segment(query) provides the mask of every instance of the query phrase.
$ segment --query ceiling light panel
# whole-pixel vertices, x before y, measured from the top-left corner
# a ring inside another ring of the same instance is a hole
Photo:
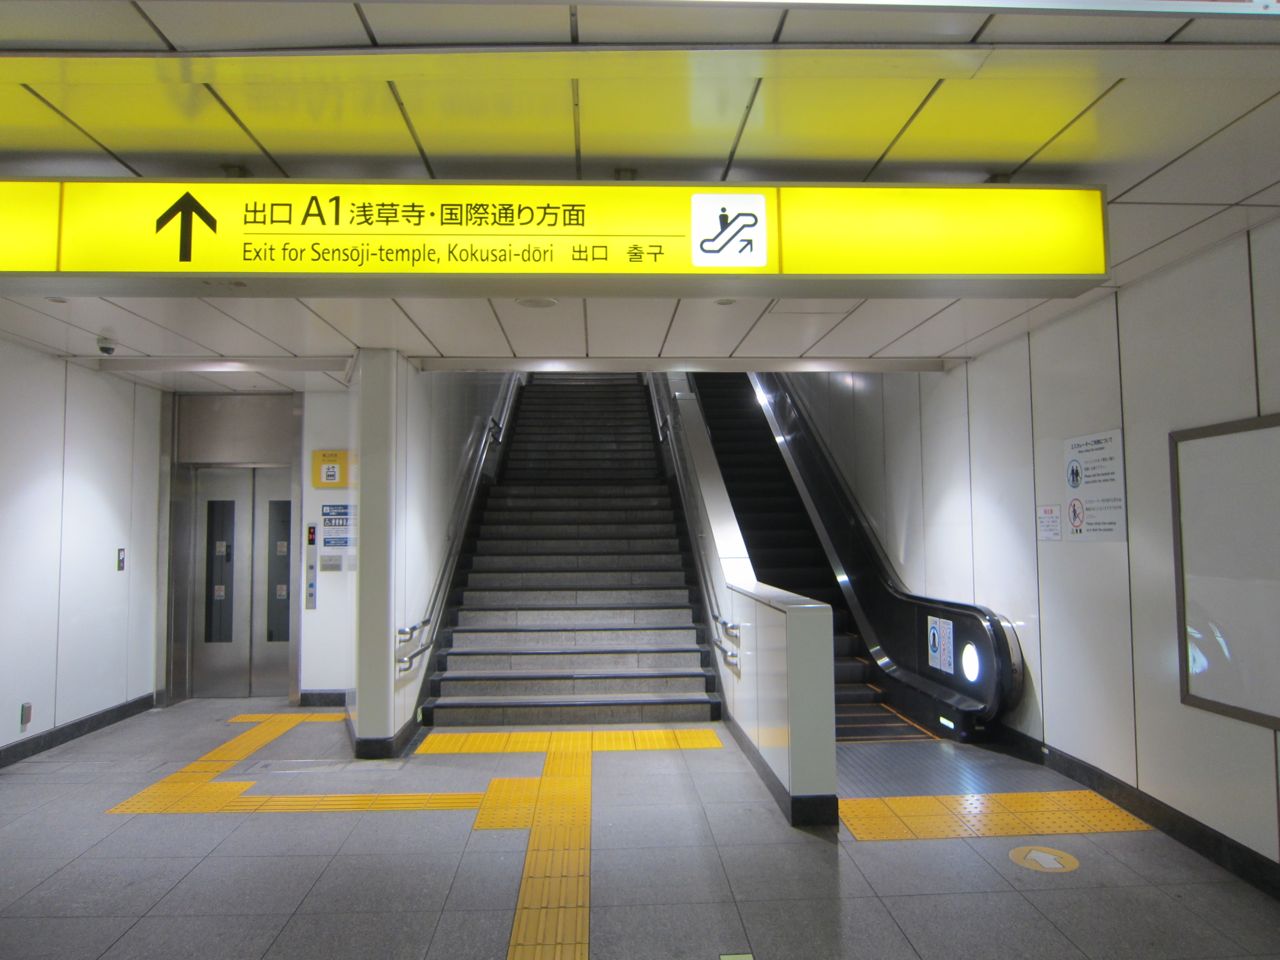
[[[798,7],[790,9],[780,39],[783,43],[947,43],[968,42],[979,30],[987,17],[983,13],[939,12],[913,12],[830,10]]]
[[[716,4],[702,7],[685,6],[577,5],[579,42],[630,44],[659,43],[771,43],[780,19],[781,9],[762,6],[728,6]]]
[[[128,298],[112,297],[109,301],[122,308],[143,317],[223,356],[288,356],[288,351],[202,300],[191,298]]]
[[[1030,299],[975,299],[961,300],[941,311],[876,353],[877,357],[940,357],[956,347],[997,327],[1043,302],[1043,298]]]
[[[569,6],[556,4],[529,4],[364,2],[361,7],[379,44],[383,45],[567,43],[571,40]]]
[[[792,178],[862,180],[932,88],[932,79],[879,79],[767,78],[762,82],[734,158],[734,175],[751,179]]]
[[[680,301],[662,353],[665,358],[695,358],[728,357],[769,305],[770,300],[761,298],[740,298],[723,305],[712,300],[684,299]]]
[[[645,298],[595,298],[587,301],[588,355],[595,357],[657,357],[666,337],[677,303],[675,299]]]
[[[1096,12],[1077,14],[996,14],[981,34],[980,43],[1160,43],[1165,41],[1188,21],[1186,17],[1104,15]]]
[[[459,83],[442,80],[398,80],[397,89],[437,176],[455,179],[478,179],[501,175],[501,171],[520,170],[520,179],[574,179],[575,159],[572,86],[569,80],[514,80],[492,79]]]
[[[1275,93],[1274,84],[1257,81],[1192,80],[1132,80],[1122,82],[1045,148],[1018,174],[1020,182],[1072,182],[1104,185],[1113,198]]]
[[[734,357],[799,357],[843,320],[843,313],[827,314],[812,313],[796,314],[779,314],[770,312],[765,314],[751,330],[734,353]]]
[[[496,300],[492,303],[517,357],[543,358],[548,357],[584,357],[586,352],[585,322],[582,300],[577,298],[562,298],[555,305],[543,308],[524,307],[513,300]]]
[[[40,312],[74,325],[95,335],[110,336],[121,344],[147,356],[197,357],[214,355],[210,349],[168,329],[103,299],[86,297],[69,298],[61,303],[51,302],[43,297],[21,297],[14,300]]]
[[[271,163],[202,84],[80,85],[41,85],[36,88],[41,95],[145,177],[224,177],[229,167],[242,168],[255,177],[278,175]]]
[[[509,357],[514,355],[487,299],[435,298],[396,298],[401,306],[445,357]]]
[[[724,168],[755,84],[750,79],[707,76],[651,77],[639,76],[630,79],[584,79],[580,85],[581,140],[584,178],[609,180],[618,168],[636,169],[640,179],[701,179]]]
[[[359,347],[370,348],[395,349],[409,356],[439,356],[438,352],[392,299],[304,299],[306,305]]]
[[[910,178],[912,172],[923,167],[968,167],[995,172],[1012,168],[1026,160],[1094,100],[1111,82],[1095,77],[1024,77],[1015,79],[945,80],[889,152],[883,165],[876,172],[875,177]]]
[[[1238,120],[1126,193],[1124,199],[1139,202],[1203,203],[1234,203],[1280,180],[1280,94]]]
[[[130,176],[129,172],[65,119],[19,85],[0,85],[0,114],[3,118],[4,137],[0,141],[0,175],[53,177],[62,176]]]
[[[403,177],[412,170],[420,180],[427,175],[416,146],[387,83],[368,82],[336,83],[284,83],[272,85],[220,84],[218,92],[274,158],[282,164],[290,176],[349,178]]]
[[[294,355],[317,357],[347,355],[355,349],[355,344],[326,321],[322,319],[296,299],[222,298],[207,298],[208,304],[248,326]]]
[[[808,357],[871,357],[879,350],[952,303],[954,298],[925,298],[918,299],[867,300],[807,352]]]
[[[183,51],[208,51],[369,46],[369,40],[352,3],[318,2],[270,2],[266,0],[225,0],[219,2],[177,2],[173,0],[145,0],[140,6],[174,46]]]
[[[109,50],[167,50],[165,44],[129,3],[98,0],[6,0],[0,7],[0,33],[6,49]]]

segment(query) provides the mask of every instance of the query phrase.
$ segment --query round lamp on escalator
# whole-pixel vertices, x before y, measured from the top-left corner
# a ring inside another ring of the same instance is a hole
[[[961,652],[961,665],[964,677],[970,682],[976,682],[980,674],[980,660],[975,645],[971,643],[966,643]]]

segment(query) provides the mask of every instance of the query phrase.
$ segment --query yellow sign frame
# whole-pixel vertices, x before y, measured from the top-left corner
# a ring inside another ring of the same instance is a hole
[[[347,449],[320,450],[312,450],[311,467],[312,488],[317,489],[346,489],[350,487],[350,455]]]

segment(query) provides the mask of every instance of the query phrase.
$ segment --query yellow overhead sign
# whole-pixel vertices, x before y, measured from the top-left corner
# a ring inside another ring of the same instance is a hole
[[[0,183],[0,272],[92,274],[495,276],[743,276],[865,278],[998,278],[1101,279],[1106,271],[1104,198],[1098,189],[1003,186],[766,186],[602,184],[526,184],[308,183],[244,180],[199,182],[93,181]]]
[[[57,269],[59,222],[60,183],[53,182],[17,183],[0,182],[0,272],[51,272]]]
[[[862,187],[781,187],[783,272],[787,274],[895,276],[1034,276],[1106,274],[1104,204],[1101,192],[1093,189],[993,187],[866,186]]]
[[[257,181],[205,183],[70,182],[66,184],[61,269],[70,272],[316,274],[777,274],[776,190],[759,188],[640,186],[349,184],[316,185]]]

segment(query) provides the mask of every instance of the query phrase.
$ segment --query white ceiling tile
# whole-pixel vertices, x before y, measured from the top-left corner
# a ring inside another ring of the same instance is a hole
[[[1232,124],[1123,195],[1124,199],[1139,202],[1207,203],[1234,203],[1280,180],[1280,94]]]
[[[130,372],[130,378],[166,391],[177,393],[224,393],[231,392],[231,388],[215,382],[200,374],[164,372]]]
[[[662,350],[662,357],[679,358],[728,357],[770,304],[770,300],[761,298],[732,299],[727,297],[728,302],[722,305],[713,300],[685,299],[680,302],[665,345]]]
[[[62,355],[97,356],[97,335],[16,302],[0,298],[0,329],[43,349]],[[138,352],[120,344],[115,355],[122,356],[138,356]]]
[[[128,298],[112,297],[109,301],[124,309],[141,316],[223,356],[273,356],[286,355],[288,351],[202,300],[194,298]]]
[[[766,313],[753,328],[732,356],[739,357],[763,357],[794,358],[803,354],[843,319],[843,313],[819,314],[815,313],[795,314]]]
[[[1095,12],[1077,14],[998,13],[980,36],[980,43],[1158,43],[1166,40],[1188,21],[1186,17],[1105,15]]]
[[[1265,18],[1230,16],[1196,18],[1173,42],[1178,43],[1234,43],[1251,44],[1280,42],[1280,18],[1272,17]]]
[[[583,43],[771,43],[780,19],[781,10],[758,6],[728,6],[717,4],[699,8],[691,6],[591,5],[577,6],[579,39]]]
[[[1002,324],[1043,302],[1042,298],[1032,299],[963,299],[948,307],[876,353],[880,357],[938,357]]]
[[[1110,272],[1111,282],[1116,285],[1125,285],[1156,271],[1190,257],[1212,245],[1275,218],[1280,210],[1266,207],[1230,207],[1115,267]]]
[[[397,300],[445,357],[509,357],[514,355],[487,299],[403,298]]]
[[[14,300],[40,312],[55,317],[98,336],[108,336],[134,351],[151,356],[211,356],[213,351],[181,335],[119,307],[104,299],[85,297],[70,298],[61,303],[52,302],[43,297],[19,297]]]
[[[1111,198],[1118,195],[1275,93],[1275,83],[1252,80],[1126,79],[1042,150],[1018,175],[1018,181],[1091,183],[1105,186]]]
[[[1247,198],[1247,203],[1251,205],[1271,205],[1275,206],[1280,205],[1280,182],[1271,187]]]
[[[813,346],[807,355],[814,357],[870,357],[877,351],[917,326],[953,302],[953,298],[934,298],[930,299],[900,299],[868,300],[863,303],[828,335]]]
[[[517,357],[585,357],[585,322],[583,301],[579,298],[562,298],[552,306],[539,308],[522,306],[514,300],[494,300],[493,305]]]
[[[438,352],[392,299],[366,299],[308,298],[303,303],[361,348],[380,348],[397,350],[408,356],[439,356]]]
[[[1059,298],[1046,301],[1011,321],[1010,325],[1025,325],[1025,329],[1033,331],[1079,310],[1101,298],[1114,295],[1114,290],[1107,287],[1097,287],[1074,298]],[[967,346],[963,345],[952,355],[969,355]],[[996,328],[983,338],[997,335],[1002,328]]]
[[[587,353],[593,357],[657,357],[670,327],[677,304],[676,299],[624,298],[596,298],[587,301]]]
[[[380,45],[569,43],[571,38],[569,6],[560,4],[440,3],[364,2],[361,7]]]
[[[1110,265],[1118,264],[1171,237],[1183,230],[1223,210],[1220,206],[1144,204],[1115,203],[1107,207],[1108,231],[1108,258]]]
[[[1024,315],[1013,319],[963,344],[948,352],[945,357],[955,359],[976,357],[1008,342],[1019,336],[1024,335],[1030,330],[1029,318]]]
[[[189,2],[185,0],[146,0],[139,5],[178,50],[239,50],[284,48],[369,47],[369,40],[352,3],[318,2],[282,2],[278,0],[221,0],[217,2]]]
[[[300,356],[341,356],[350,354],[356,347],[349,339],[296,299],[222,298],[206,298],[209,304],[247,325],[293,354]]]
[[[252,372],[220,372],[216,373],[202,373],[201,376],[216,384],[238,393],[276,393],[287,392],[290,388],[278,380],[269,372],[264,373]]]
[[[780,40],[784,43],[893,43],[968,42],[977,32],[987,17],[984,13],[938,12],[912,12],[825,10],[810,8],[794,8],[789,11]]]
[[[0,36],[6,49],[166,50],[165,44],[127,0],[6,0],[0,7]]]
[[[780,298],[774,302],[770,308],[769,313],[807,313],[846,314],[857,306],[861,301],[856,299]]]

